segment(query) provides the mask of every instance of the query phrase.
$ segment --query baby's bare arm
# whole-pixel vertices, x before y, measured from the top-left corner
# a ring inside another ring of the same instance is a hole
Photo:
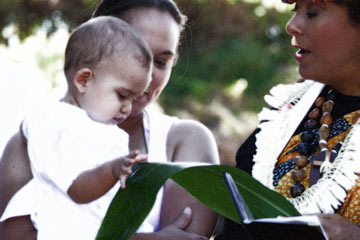
[[[125,182],[127,177],[132,173],[131,169],[132,165],[136,162],[144,161],[147,159],[147,155],[141,154],[138,152],[132,152],[130,154],[105,163],[96,168],[86,171],[82,173],[77,177],[69,188],[68,193],[72,200],[78,203],[88,203],[97,199],[102,196],[114,186],[120,179],[121,187],[125,189]]]

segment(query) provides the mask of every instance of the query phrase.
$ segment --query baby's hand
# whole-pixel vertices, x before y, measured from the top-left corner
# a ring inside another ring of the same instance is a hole
[[[125,183],[126,182],[126,178],[132,173],[131,169],[133,164],[137,162],[143,162],[147,160],[147,154],[142,154],[141,155],[139,151],[135,151],[130,153],[126,156],[121,157],[112,161],[112,173],[114,178],[120,180],[121,187],[123,190],[126,186]]]

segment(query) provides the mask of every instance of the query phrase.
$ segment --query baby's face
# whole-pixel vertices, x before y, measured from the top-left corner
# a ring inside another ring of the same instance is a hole
[[[81,108],[85,110],[90,118],[101,123],[112,124],[118,124],[125,120],[129,115],[132,109],[133,101],[145,91],[149,84],[151,79],[151,69],[142,66],[141,62],[131,54],[125,54],[121,59],[113,60],[107,60],[98,65],[93,73],[93,79],[88,82],[87,85],[86,90],[79,104]]]

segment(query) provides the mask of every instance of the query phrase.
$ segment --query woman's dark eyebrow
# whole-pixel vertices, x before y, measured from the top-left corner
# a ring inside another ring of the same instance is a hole
[[[310,2],[308,6],[307,5],[307,10],[311,10],[316,7],[323,8],[325,7],[325,4],[321,2],[318,3]]]
[[[119,91],[121,90],[124,91],[130,95],[136,95],[136,93],[135,92],[131,90],[126,88],[121,87],[116,90]]]
[[[169,50],[167,51],[162,52],[162,54],[167,55],[175,55],[175,53]]]

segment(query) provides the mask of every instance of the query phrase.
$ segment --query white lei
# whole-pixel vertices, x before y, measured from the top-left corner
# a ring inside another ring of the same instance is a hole
[[[259,115],[259,120],[268,120],[259,125],[260,131],[256,136],[256,142],[257,152],[252,160],[256,163],[253,168],[252,175],[263,184],[269,188],[274,190],[273,181],[273,171],[278,158],[288,142],[325,85],[309,80],[304,82],[288,85],[279,85],[270,90],[271,95],[265,96],[266,103],[278,110],[272,110],[264,108]],[[353,187],[356,181],[357,177],[356,173],[360,173],[360,161],[356,161],[359,157],[360,141],[360,119],[354,124],[352,129],[346,137],[344,143],[331,167],[323,175],[316,184],[305,190],[301,196],[288,199],[301,214],[317,213],[321,212],[326,213],[333,213],[345,200],[347,191]]]

